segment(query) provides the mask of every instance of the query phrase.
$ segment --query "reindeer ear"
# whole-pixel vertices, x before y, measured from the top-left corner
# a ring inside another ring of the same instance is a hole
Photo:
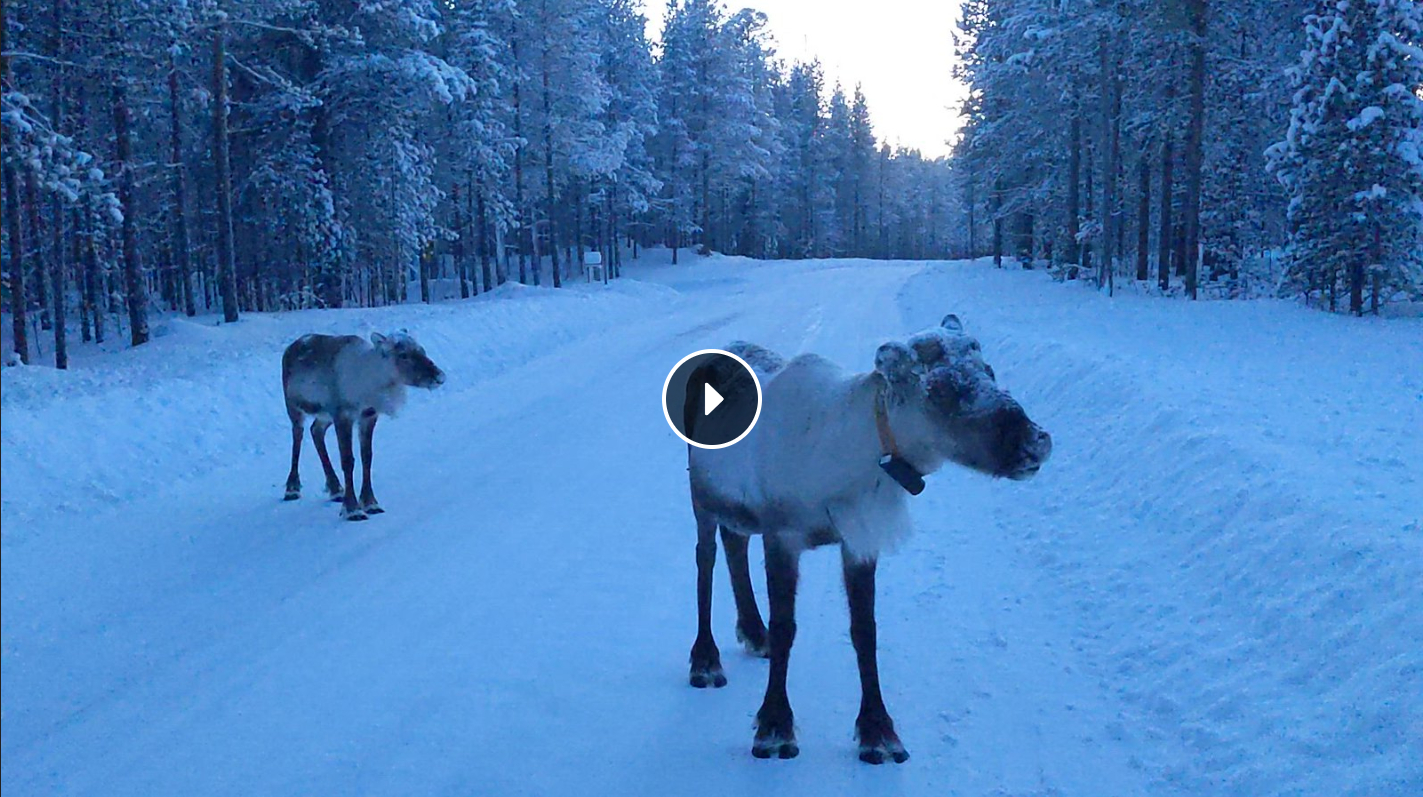
[[[892,383],[904,383],[913,377],[917,359],[912,349],[900,342],[889,342],[880,346],[876,353],[875,360],[875,369]]]
[[[942,319],[941,326],[952,332],[963,332],[964,328],[962,322],[956,314],[950,313]]]
[[[379,349],[387,348],[389,338],[381,333],[372,331],[370,334],[370,341],[372,345]]]

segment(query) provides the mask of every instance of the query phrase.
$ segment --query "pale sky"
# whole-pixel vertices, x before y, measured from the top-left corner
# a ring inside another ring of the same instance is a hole
[[[819,57],[825,71],[828,93],[838,79],[850,96],[856,83],[861,83],[868,100],[878,140],[915,147],[928,156],[948,155],[947,141],[957,127],[957,107],[964,93],[951,76],[953,58],[952,31],[958,12],[958,0],[722,0],[730,12],[749,6],[764,12],[779,55],[788,61]],[[644,0],[651,38],[657,40],[667,0]]]

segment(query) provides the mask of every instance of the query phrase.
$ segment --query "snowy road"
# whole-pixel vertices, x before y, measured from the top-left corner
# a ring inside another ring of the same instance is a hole
[[[1071,286],[959,264],[749,264],[720,259],[689,268],[645,267],[614,290],[514,291],[464,304],[250,320],[239,343],[177,328],[169,351],[123,364],[142,379],[102,371],[56,388],[51,373],[4,376],[3,789],[10,794],[776,794],[1037,795],[1232,794],[1411,795],[1423,792],[1423,585],[1420,376],[1399,364],[1423,362],[1423,334],[1416,322],[1361,324],[1273,304],[1193,306],[1127,297],[1112,302]],[[803,755],[790,763],[750,757],[751,719],[765,684],[765,662],[739,653],[725,568],[719,566],[715,623],[730,683],[723,691],[688,688],[685,658],[695,630],[693,527],[686,497],[685,449],[664,423],[659,394],[667,369],[688,352],[745,337],[789,354],[812,350],[865,369],[878,342],[928,325],[949,311],[961,313],[1005,383],[1056,439],[1055,457],[1037,480],[1016,484],[944,472],[913,505],[918,535],[880,567],[881,670],[889,708],[913,759],[898,768],[860,765],[851,734],[859,693],[836,554],[806,556],[790,685]],[[280,502],[288,440],[277,394],[277,352],[302,324],[408,325],[451,377],[377,430],[376,487],[388,514],[353,525],[310,495],[319,467],[306,449],[303,502]],[[1342,366],[1338,380],[1311,377]]]

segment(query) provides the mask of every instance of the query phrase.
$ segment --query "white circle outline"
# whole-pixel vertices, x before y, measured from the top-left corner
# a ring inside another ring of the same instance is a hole
[[[707,450],[713,450],[725,448],[740,442],[754,429],[761,413],[763,401],[763,394],[759,380],[753,368],[742,358],[728,351],[720,349],[703,349],[686,355],[671,368],[665,380],[662,393],[664,417],[675,435],[691,446]],[[666,398],[671,379],[678,369],[689,360],[704,354],[719,354],[732,358],[742,365],[751,376],[757,392],[757,409],[750,424],[737,438],[722,444],[708,445],[695,442],[683,434],[672,421],[667,406]]]

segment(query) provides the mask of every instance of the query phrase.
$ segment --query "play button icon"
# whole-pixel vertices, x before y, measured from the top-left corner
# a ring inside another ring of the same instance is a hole
[[[723,397],[709,383],[704,385],[703,413],[709,415],[724,401]]]
[[[741,357],[723,350],[709,349],[695,352],[683,358],[669,372],[663,391],[664,415],[675,433],[688,444],[707,449],[724,448],[742,440],[751,430],[759,417],[761,406],[761,386],[755,374]]]

